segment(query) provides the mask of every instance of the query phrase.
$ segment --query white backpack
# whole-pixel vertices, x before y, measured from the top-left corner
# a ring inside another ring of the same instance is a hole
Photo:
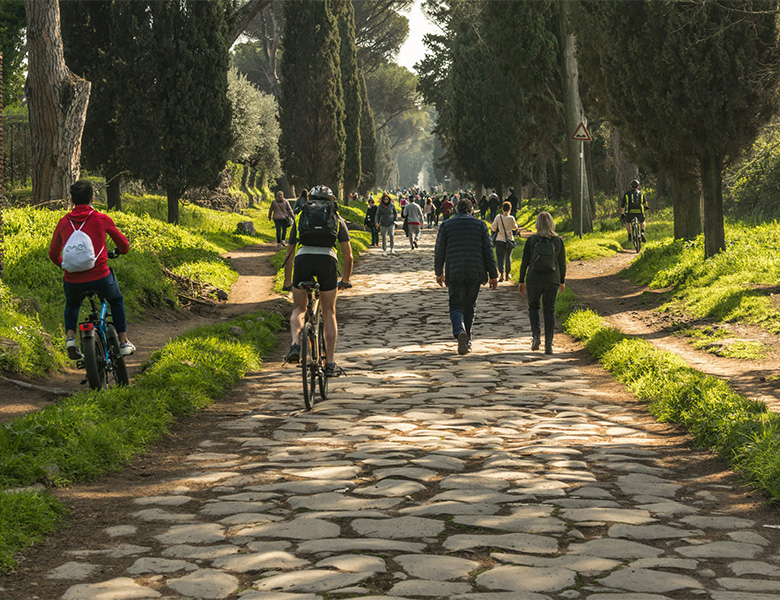
[[[69,273],[83,272],[92,269],[95,265],[98,256],[103,251],[103,247],[96,255],[91,238],[81,230],[86,222],[86,218],[78,229],[74,226],[72,221],[68,220],[73,229],[73,233],[68,238],[62,251],[62,261],[61,268]]]

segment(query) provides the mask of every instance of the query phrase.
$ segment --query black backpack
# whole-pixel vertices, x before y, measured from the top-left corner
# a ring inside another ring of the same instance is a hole
[[[298,218],[297,231],[297,238],[301,245],[324,247],[331,247],[335,246],[338,238],[339,220],[336,203],[330,200],[318,199],[310,199],[305,202]]]
[[[534,246],[531,261],[531,265],[534,272],[541,273],[548,273],[556,271],[557,267],[555,244],[551,238],[543,237],[540,236]]]
[[[642,193],[635,189],[631,189],[627,194],[627,206],[629,211],[641,211],[643,207],[642,204]]]

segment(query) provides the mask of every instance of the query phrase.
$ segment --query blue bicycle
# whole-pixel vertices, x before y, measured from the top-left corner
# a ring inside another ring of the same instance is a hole
[[[124,357],[121,353],[118,335],[113,324],[108,321],[110,314],[109,305],[105,299],[100,298],[100,305],[97,304],[98,295],[94,292],[88,292],[85,296],[89,301],[91,309],[86,321],[79,323],[80,344],[83,358],[77,362],[77,367],[86,369],[86,381],[92,390],[105,389],[114,385],[124,386],[130,383]],[[118,255],[115,250],[108,253],[109,258],[113,258]]]

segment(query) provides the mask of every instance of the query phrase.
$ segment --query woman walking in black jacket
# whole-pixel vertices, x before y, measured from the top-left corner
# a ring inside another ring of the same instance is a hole
[[[541,333],[539,314],[541,299],[544,307],[543,311],[545,330],[545,354],[552,354],[552,347],[555,323],[554,309],[557,293],[565,288],[566,260],[563,240],[555,233],[555,225],[551,214],[543,210],[537,217],[536,222],[537,233],[531,236],[525,243],[519,278],[518,292],[522,295],[528,294],[529,315],[532,332],[532,350],[539,350]]]

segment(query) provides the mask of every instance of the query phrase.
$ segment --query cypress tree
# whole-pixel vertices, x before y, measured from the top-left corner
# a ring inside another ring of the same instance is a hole
[[[224,166],[231,143],[231,112],[227,94],[228,48],[228,11],[230,0],[196,1],[159,0],[147,3],[139,1],[127,18],[128,24],[122,59],[133,67],[119,112],[127,155],[126,161],[136,174],[149,181],[159,180],[166,191],[168,202],[168,222],[178,223],[178,202],[187,187],[215,184]]]
[[[377,140],[374,115],[368,100],[366,84],[364,75],[360,71],[359,76],[359,88],[362,106],[360,124],[361,148],[361,168],[362,174],[359,189],[360,195],[365,195],[374,187],[377,177]]]
[[[307,187],[319,184],[328,185],[336,190],[344,175],[346,136],[344,125],[344,106],[339,57],[340,42],[337,22],[331,10],[329,0],[310,0],[302,1],[288,0],[284,6],[285,23],[284,50],[281,63],[280,123],[282,128],[280,146],[284,170],[293,185]]]
[[[356,190],[361,180],[362,170],[361,157],[361,121],[362,105],[355,38],[354,9],[351,0],[331,0],[334,13],[337,19],[340,38],[340,64],[342,88],[344,101],[344,126],[346,139],[343,196],[344,202],[348,203],[349,194]]]
[[[102,172],[107,182],[108,209],[121,209],[120,174],[123,170],[119,155],[119,136],[116,126],[117,96],[124,92],[126,78],[123,72],[114,47],[116,28],[122,26],[121,4],[106,0],[75,0],[61,4],[61,24],[66,62],[74,73],[93,83],[82,141],[81,165],[93,171]]]

